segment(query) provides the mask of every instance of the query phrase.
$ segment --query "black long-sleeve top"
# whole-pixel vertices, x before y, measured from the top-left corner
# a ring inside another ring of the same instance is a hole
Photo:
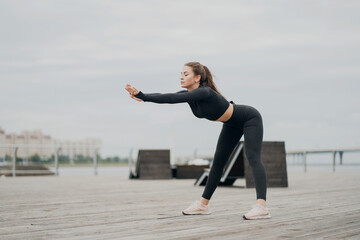
[[[161,104],[166,103],[170,104],[181,103],[187,102],[189,105],[194,115],[199,118],[205,118],[214,121],[220,118],[225,112],[229,106],[229,102],[222,96],[211,88],[207,86],[199,86],[198,88],[191,91],[184,90],[179,92],[173,93],[164,93],[166,94],[156,93],[145,94],[140,91],[135,97],[141,99],[145,102],[152,102]]]

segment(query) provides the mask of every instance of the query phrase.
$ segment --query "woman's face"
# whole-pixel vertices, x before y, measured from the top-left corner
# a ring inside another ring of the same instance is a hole
[[[194,89],[198,87],[201,76],[199,75],[197,75],[195,76],[193,71],[191,67],[187,66],[184,66],[182,71],[180,79],[181,87],[190,90]]]

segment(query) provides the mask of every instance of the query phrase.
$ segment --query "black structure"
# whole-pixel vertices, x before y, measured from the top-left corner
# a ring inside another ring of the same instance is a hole
[[[262,161],[266,170],[267,178],[267,187],[288,187],[286,161],[285,142],[272,142],[268,141],[262,143]],[[235,182],[237,178],[246,178],[246,187],[251,188],[255,187],[252,174],[251,168],[249,164],[245,154],[246,150],[243,142],[239,142],[232,153],[224,169],[224,172],[220,181],[219,185],[231,185]],[[199,186],[201,185],[205,185],[210,169],[205,169],[202,175],[196,180],[195,185]]]
[[[176,176],[174,176],[178,179],[196,179],[200,177],[203,173],[204,169],[208,168],[210,166],[208,165],[176,165]]]
[[[221,177],[219,185],[231,185],[235,182],[237,178],[241,178],[244,177],[244,165],[243,163],[244,161],[242,152],[243,148],[243,142],[239,142],[236,146],[234,150],[231,154],[227,163],[224,168],[224,171],[222,177]],[[207,179],[209,175],[210,169],[208,168],[206,169],[205,169],[202,175],[198,178],[194,184],[194,185],[201,186],[206,184]]]
[[[172,179],[172,172],[170,164],[170,152],[169,148],[164,150],[139,150],[136,164],[135,169],[131,169],[129,178],[148,179]]]

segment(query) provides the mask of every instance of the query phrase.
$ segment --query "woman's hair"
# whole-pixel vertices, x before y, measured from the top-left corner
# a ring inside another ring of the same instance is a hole
[[[208,86],[221,95],[222,95],[218,90],[213,80],[213,77],[210,71],[206,66],[201,64],[198,62],[189,62],[184,64],[184,66],[186,66],[191,67],[193,71],[195,76],[198,75],[200,75],[201,76],[200,83],[201,86]]]

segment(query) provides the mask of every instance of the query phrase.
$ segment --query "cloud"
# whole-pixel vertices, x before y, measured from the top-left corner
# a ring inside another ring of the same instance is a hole
[[[35,1],[1,1],[0,6],[0,26],[2,30],[0,40],[0,107],[1,111],[0,124],[8,133],[41,128],[46,133],[58,138],[71,138],[100,137],[113,155],[120,148],[144,146],[166,146],[173,145],[179,149],[192,148],[214,148],[222,124],[195,119],[187,104],[167,105],[133,102],[123,89],[126,83],[131,83],[144,92],[175,92],[179,90],[179,74],[184,63],[195,60],[207,65],[216,76],[216,82],[224,96],[238,104],[249,104],[259,109],[264,116],[266,140],[285,140],[289,146],[335,146],[334,138],[344,145],[360,145],[357,113],[360,109],[359,83],[360,16],[358,12],[360,7],[357,1],[338,2],[334,1],[320,2],[308,1],[294,2],[282,1],[275,3],[267,1],[178,1],[174,2],[158,1]]]

